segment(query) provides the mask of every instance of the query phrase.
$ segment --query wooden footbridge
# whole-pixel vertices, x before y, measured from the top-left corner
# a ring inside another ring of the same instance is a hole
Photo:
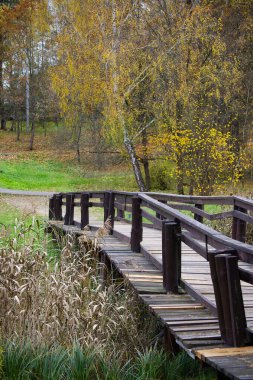
[[[174,352],[180,347],[190,355],[213,367],[217,372],[218,379],[224,378],[245,380],[253,379],[253,246],[245,243],[247,231],[253,230],[253,200],[234,196],[226,197],[199,197],[152,193],[133,193],[112,191],[59,194],[54,194],[50,199],[49,216],[51,223],[67,232],[78,234],[89,224],[91,230],[96,230],[109,218],[110,222],[109,235],[104,237],[101,254],[101,259],[106,263],[113,266],[134,287],[139,297],[162,321],[165,331],[165,342],[168,350]],[[226,236],[204,223],[212,221],[229,225],[231,232],[231,237]],[[97,208],[103,208],[101,220],[92,220],[93,211]],[[221,212],[213,214],[208,212],[209,205],[218,205]]]

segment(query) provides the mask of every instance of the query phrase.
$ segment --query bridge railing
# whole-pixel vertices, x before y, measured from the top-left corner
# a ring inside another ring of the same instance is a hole
[[[247,344],[252,344],[252,334],[247,325],[240,280],[253,285],[253,271],[238,265],[239,260],[253,265],[253,246],[245,243],[246,225],[253,224],[253,218],[250,214],[253,210],[253,201],[239,197],[196,197],[154,193],[135,193],[112,191],[102,191],[100,192],[85,192],[61,194],[55,194],[50,200],[50,219],[63,220],[65,225],[77,225],[83,228],[89,223],[89,208],[94,207],[104,208],[104,221],[110,219],[110,231],[112,235],[115,220],[131,223],[131,236],[130,241],[131,249],[135,252],[146,251],[142,244],[143,237],[143,226],[148,226],[162,230],[162,268],[164,286],[167,292],[177,293],[181,287],[218,315],[222,339],[229,345],[240,346]],[[181,241],[186,244],[209,262],[216,301],[216,305],[181,278]],[[232,234],[231,238],[203,224],[203,219],[211,220],[231,218]],[[212,204],[231,207],[230,210],[214,214],[207,213],[203,208],[208,204]],[[75,222],[75,207],[81,207],[81,222]],[[191,212],[195,218],[182,214],[181,210]]]
[[[148,196],[143,194],[139,194],[140,203],[139,208],[145,207],[157,212],[163,217],[162,242],[162,248],[163,266],[162,264],[164,286],[167,291],[176,293],[180,287],[185,289],[202,303],[216,313],[218,317],[222,338],[227,344],[235,346],[241,346],[247,344],[252,344],[252,332],[247,328],[247,324],[241,288],[241,280],[253,285],[253,271],[238,266],[238,259],[244,262],[253,264],[253,246],[238,241],[228,237],[197,221],[181,213],[167,205],[161,205],[159,201],[155,200]],[[181,242],[185,243],[208,261],[209,261],[216,302],[216,306],[203,295],[195,290],[188,282],[181,278]],[[134,246],[138,247],[137,241]],[[146,210],[145,217],[148,217]]]

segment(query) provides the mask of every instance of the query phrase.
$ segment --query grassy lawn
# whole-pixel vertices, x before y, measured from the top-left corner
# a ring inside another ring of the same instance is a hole
[[[42,162],[34,160],[4,160],[0,162],[0,187],[12,189],[29,190],[67,191],[88,190],[118,189],[119,190],[136,190],[135,182],[132,174],[129,169],[122,170],[122,168],[104,172],[86,170],[82,167],[71,165],[67,165],[61,162],[49,161]]]

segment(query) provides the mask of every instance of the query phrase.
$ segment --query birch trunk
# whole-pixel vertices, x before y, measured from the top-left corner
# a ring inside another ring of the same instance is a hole
[[[136,181],[140,191],[146,191],[145,184],[143,177],[138,159],[136,154],[134,146],[129,135],[128,131],[126,127],[122,107],[123,107],[121,99],[120,101],[118,80],[119,76],[117,57],[119,53],[120,41],[120,35],[117,24],[117,14],[116,1],[112,0],[112,37],[112,70],[113,92],[115,101],[115,105],[117,112],[119,124],[123,132],[124,138],[124,144],[131,162],[133,169]]]
[[[30,144],[29,149],[31,152],[34,148],[34,144],[35,130],[35,122],[36,121],[32,120],[32,127],[31,131]]]
[[[27,61],[26,68],[26,132],[29,133],[30,127],[30,83],[29,66]]]
[[[1,124],[0,129],[2,130],[6,130],[6,124],[4,116],[4,106],[3,89],[3,64],[2,57],[0,57],[0,122]],[[0,30],[0,49],[2,46],[3,38]]]

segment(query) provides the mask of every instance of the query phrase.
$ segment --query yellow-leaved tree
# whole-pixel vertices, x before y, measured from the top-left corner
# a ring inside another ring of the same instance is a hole
[[[99,135],[99,131],[96,127],[99,123],[105,96],[104,88],[105,84],[104,76],[106,72],[102,58],[102,37],[99,31],[97,12],[99,5],[99,1],[89,0],[85,1],[85,3],[81,0],[76,1],[72,0],[59,1],[55,0],[54,4],[57,21],[56,39],[57,61],[51,71],[52,84],[58,96],[62,114],[66,124],[72,132],[72,138],[76,148],[77,157],[79,162],[81,158],[80,153],[80,141],[82,133],[87,135],[89,128],[93,128],[92,134],[93,142],[96,138],[96,131]]]
[[[153,151],[157,149],[160,153],[163,145],[169,154],[168,159],[173,160],[176,166],[175,171],[177,178],[178,193],[184,193],[186,184],[191,193],[210,194],[218,183],[236,182],[245,164],[238,146],[237,128],[238,124],[238,101],[241,97],[243,77],[239,62],[234,52],[230,52],[223,36],[224,32],[224,22],[214,8],[214,4],[206,2],[195,4],[191,2],[176,2],[168,1],[156,4],[156,17],[153,21],[153,28],[156,23],[160,37],[161,47],[160,61],[156,92],[158,96],[154,105],[154,111],[156,115],[158,127],[157,135],[150,138],[150,145]]]

